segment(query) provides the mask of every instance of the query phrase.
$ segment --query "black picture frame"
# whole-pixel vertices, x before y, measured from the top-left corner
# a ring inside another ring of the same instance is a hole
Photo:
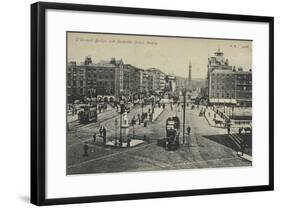
[[[54,3],[44,2],[39,2],[31,5],[31,203],[38,205],[71,204],[76,203],[96,202],[109,201],[155,198],[202,195],[209,194],[220,194],[241,192],[268,191],[274,189],[274,70],[274,18],[266,16],[254,16],[230,14],[223,14],[195,12],[153,9],[121,7],[101,6],[77,4]],[[116,13],[135,15],[148,15],[174,17],[227,20],[255,22],[261,22],[269,24],[269,101],[269,170],[269,184],[260,186],[252,186],[229,188],[221,188],[194,190],[168,191],[148,193],[136,193],[112,195],[95,196],[64,198],[47,199],[45,191],[46,189],[46,177],[45,173],[46,161],[46,136],[45,122],[46,112],[46,85],[45,76],[46,72],[45,65],[45,42],[46,10],[48,9],[49,9],[95,12]]]

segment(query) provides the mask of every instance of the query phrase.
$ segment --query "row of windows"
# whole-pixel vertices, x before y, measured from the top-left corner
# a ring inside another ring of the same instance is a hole
[[[251,94],[247,93],[236,93],[236,97],[235,98],[235,93],[211,93],[211,98],[228,98],[232,99],[237,98],[250,98],[252,97]]]
[[[98,71],[101,72],[112,72],[116,71],[112,68],[86,68],[86,71],[89,72],[93,71],[94,72]],[[85,68],[81,68],[79,69],[75,67],[69,67],[68,70],[68,72],[78,73],[77,72],[83,73],[85,70]]]
[[[233,86],[229,85],[231,86],[226,86],[222,85],[222,86],[217,85],[217,86],[212,85],[212,89],[217,89],[218,90],[223,89],[221,90],[228,89],[229,90],[234,89],[234,86],[232,85]]]
[[[105,93],[109,94],[107,93],[113,94],[114,92],[114,88],[105,88],[107,89],[103,88],[98,88],[96,89],[97,93]],[[68,89],[68,93],[69,95],[71,91],[73,94],[79,93],[80,94],[84,94],[85,91],[84,88],[75,88],[71,89]]]
[[[109,79],[114,79],[114,75],[110,74],[112,75],[101,75],[97,76],[96,74],[92,74],[92,76],[90,75],[86,76],[89,78],[92,78],[90,77],[95,78],[103,79],[103,78],[107,79],[111,78]]]
[[[235,98],[235,94],[233,93],[229,94],[231,93],[213,93],[212,92],[211,97],[215,98],[213,97],[220,98]]]
[[[113,68],[107,69],[109,68],[87,68],[87,72],[93,71],[96,72],[96,71],[103,72],[114,72],[114,69]]]

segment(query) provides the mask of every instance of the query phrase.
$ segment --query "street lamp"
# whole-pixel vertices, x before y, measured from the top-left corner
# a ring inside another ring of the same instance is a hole
[[[183,96],[184,100],[182,101],[184,101],[183,110],[183,145],[185,142],[185,119],[186,105],[186,89],[184,89],[183,92]]]
[[[144,100],[142,98],[141,101],[142,114],[143,116],[143,110]]]
[[[119,100],[120,108],[120,129],[119,142],[119,146],[122,146],[122,114],[124,113],[125,109],[125,104],[124,99],[123,101],[121,96],[120,98],[120,102]]]

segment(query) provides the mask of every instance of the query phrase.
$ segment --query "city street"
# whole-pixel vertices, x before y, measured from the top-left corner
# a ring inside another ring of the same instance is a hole
[[[192,109],[186,106],[186,122],[185,129],[188,125],[192,128],[190,136],[186,135],[183,143],[182,132],[183,111],[181,103],[179,106],[166,104],[166,107],[156,120],[148,123],[146,128],[143,123],[139,125],[138,122],[134,127],[130,126],[130,138],[133,138],[145,141],[139,145],[132,147],[118,147],[103,145],[103,139],[99,135],[99,128],[102,124],[107,130],[107,140],[114,140],[115,136],[119,137],[119,115],[116,111],[108,113],[104,112],[102,117],[98,119],[98,123],[81,124],[77,121],[69,123],[69,129],[67,137],[67,174],[95,173],[126,172],[156,170],[188,169],[197,168],[236,167],[241,166],[251,166],[251,162],[238,157],[233,142],[227,134],[226,129],[220,128],[210,127],[204,116],[199,117],[200,109]],[[180,119],[180,148],[174,151],[167,151],[162,147],[157,145],[157,140],[166,137],[166,119],[173,116],[178,116]],[[132,109],[128,115],[129,123],[135,115],[135,117],[142,112],[142,108],[138,105]],[[83,156],[84,152],[83,147],[86,141],[89,147],[88,156]],[[97,133],[97,138],[94,144],[92,134]],[[143,108],[143,112],[147,112],[151,105],[149,105]]]

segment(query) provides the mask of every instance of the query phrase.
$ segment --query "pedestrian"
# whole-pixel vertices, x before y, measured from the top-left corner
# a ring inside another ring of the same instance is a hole
[[[208,115],[210,119],[210,112],[208,112]]]
[[[241,144],[241,156],[245,155],[244,154],[245,149],[247,145],[246,144],[245,140],[243,140]]]
[[[130,147],[131,138],[129,137],[128,136],[127,143],[127,147]]]
[[[152,123],[152,113],[150,113],[149,115],[149,119]]]
[[[227,130],[228,134],[230,134],[230,127],[228,127]]]
[[[83,157],[87,157],[88,155],[88,151],[89,147],[87,143],[86,142],[83,146],[83,148],[84,152]]]
[[[102,137],[103,131],[103,126],[101,125],[99,130],[100,136],[101,137]]]
[[[106,128],[103,128],[103,143],[105,146],[106,142]]]
[[[191,129],[191,128],[188,124],[187,131],[188,135],[190,135]]]
[[[73,107],[72,112],[72,116],[74,116],[75,115],[75,111]]]
[[[133,116],[131,124],[133,125],[131,126],[134,126],[136,121],[135,120],[135,116]]]
[[[96,141],[96,133],[94,131],[93,138],[93,143],[97,142]]]
[[[140,114],[136,115],[138,116],[138,122],[140,126],[141,122]]]
[[[238,130],[239,135],[240,133],[241,135],[242,130],[240,127]]]

